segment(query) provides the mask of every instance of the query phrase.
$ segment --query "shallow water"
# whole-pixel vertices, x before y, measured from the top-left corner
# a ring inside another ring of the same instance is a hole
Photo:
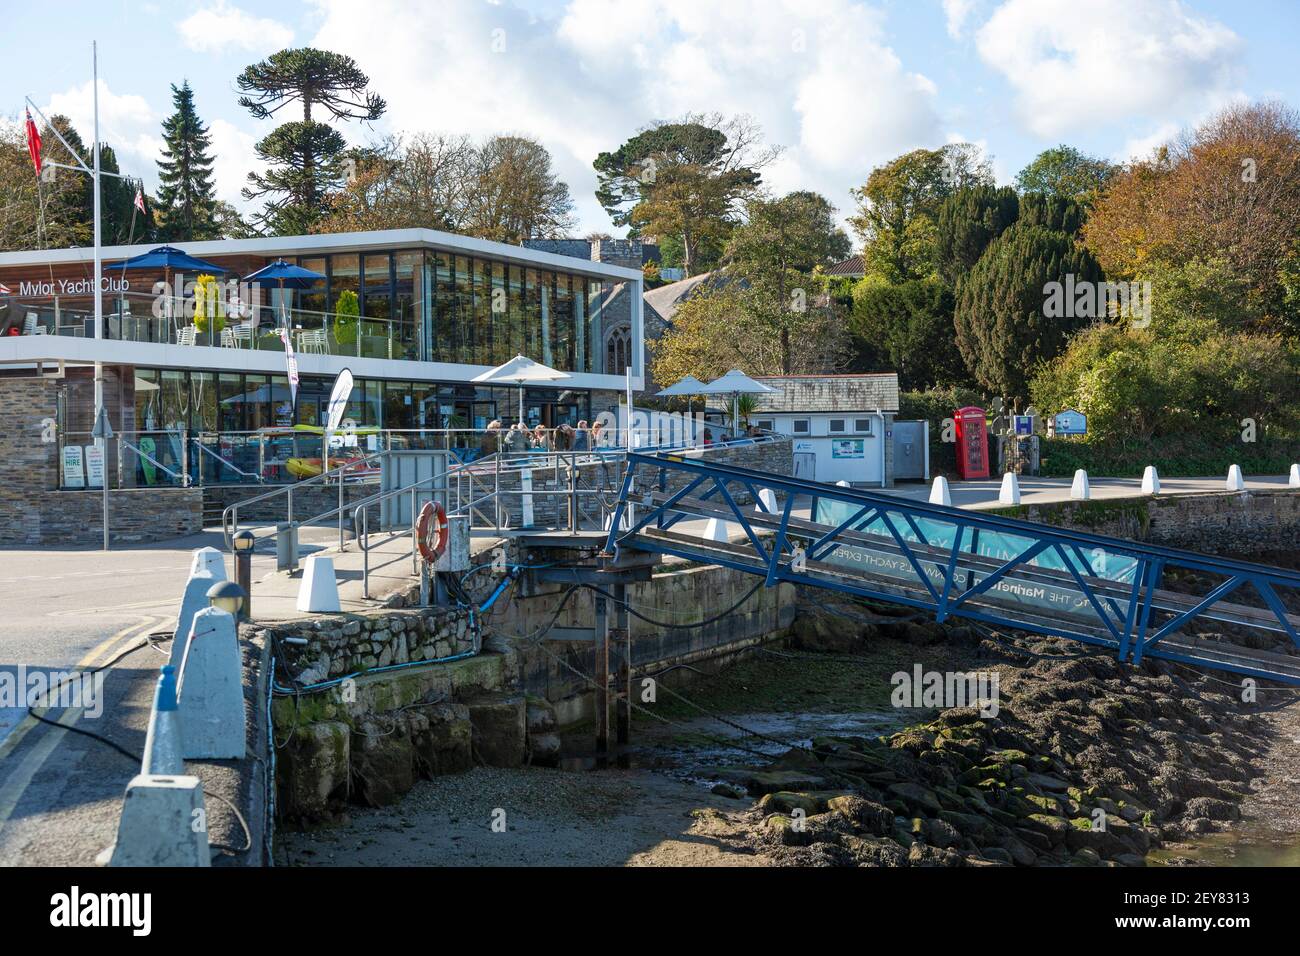
[[[1300,838],[1296,834],[1273,831],[1258,821],[1245,821],[1227,832],[1210,834],[1198,837],[1194,843],[1158,849],[1147,856],[1150,865],[1170,865],[1172,861],[1186,859],[1202,865],[1233,867],[1289,867],[1300,866]]]

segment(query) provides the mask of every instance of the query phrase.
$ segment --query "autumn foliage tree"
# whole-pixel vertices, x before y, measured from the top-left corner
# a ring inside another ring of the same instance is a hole
[[[1231,106],[1198,128],[1183,135],[1150,158],[1134,163],[1111,179],[1083,230],[1086,242],[1110,277],[1128,279],[1171,277],[1186,270],[1221,263],[1246,292],[1237,309],[1238,323],[1247,328],[1300,332],[1300,306],[1289,294],[1289,276],[1300,262],[1300,115],[1279,103]]]

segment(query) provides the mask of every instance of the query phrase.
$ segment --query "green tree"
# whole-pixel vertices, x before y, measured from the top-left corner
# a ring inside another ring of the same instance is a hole
[[[342,186],[349,172],[343,158],[347,145],[341,133],[314,117],[313,110],[320,107],[329,119],[375,121],[387,110],[384,99],[366,89],[370,80],[349,56],[310,48],[284,50],[242,71],[235,84],[245,95],[238,101],[257,119],[269,118],[291,104],[301,104],[302,120],[282,124],[256,145],[258,157],[272,166],[264,174],[250,173],[243,194],[246,199],[268,197],[263,212],[257,217],[261,225],[279,234],[306,233],[327,210],[326,195]]]
[[[652,235],[662,240],[674,236],[680,243],[681,264],[688,276],[697,274],[711,264],[704,256],[709,249],[720,249],[736,220],[741,204],[759,188],[761,168],[778,155],[778,149],[761,146],[761,130],[744,116],[725,121],[719,116],[691,115],[678,122],[660,122],[638,133],[612,152],[601,152],[593,163],[598,175],[596,197],[616,225],[631,227],[630,235]]]
[[[808,310],[827,307],[814,301],[818,289],[812,273],[843,259],[851,249],[848,237],[834,222],[835,208],[816,192],[798,191],[777,199],[755,198],[746,204],[746,221],[735,229],[726,248],[727,273],[741,277],[752,291],[767,301],[762,313],[771,321],[780,346],[782,374],[792,374],[794,353],[792,339],[805,325]]]
[[[872,349],[887,358],[890,368],[898,373],[901,387],[908,390],[922,390],[937,386],[964,383],[968,377],[954,341],[953,315],[955,302],[952,291],[939,278],[916,279],[893,285],[877,277],[866,277],[854,286],[854,308],[850,320],[850,330]]]
[[[936,229],[936,264],[939,274],[953,287],[973,267],[990,243],[1016,222],[1020,215],[1019,197],[1011,187],[997,187],[983,183],[958,190],[943,201],[939,207]]]
[[[1105,160],[1088,156],[1072,146],[1062,145],[1042,151],[1016,175],[1016,186],[1022,193],[1040,193],[1059,196],[1084,204],[1091,204],[1118,168]]]
[[[340,345],[355,345],[359,334],[360,318],[360,310],[358,294],[351,290],[344,290],[338,295],[335,305],[335,317],[333,325],[333,331],[336,342]]]
[[[1049,315],[1044,307],[1048,282],[1065,282],[1072,273],[1076,283],[1099,282],[1103,275],[1092,255],[1077,245],[1069,234],[1019,222],[992,242],[958,288],[954,322],[957,344],[967,368],[979,384],[1006,398],[1025,398],[1029,377],[1038,363],[1053,358],[1063,349],[1068,335],[1089,319]]]
[[[220,225],[216,220],[216,201],[214,193],[210,133],[197,114],[191,88],[186,80],[181,87],[171,86],[174,111],[163,123],[164,148],[158,164],[159,180],[156,208],[161,221],[160,237],[173,241],[205,240],[221,237]]]
[[[935,150],[917,149],[873,170],[864,186],[851,191],[858,204],[857,212],[849,221],[861,239],[867,271],[895,282],[924,277],[935,270],[937,217],[940,204],[955,191],[980,184],[993,185],[991,166],[976,147],[967,143],[956,143]]]
[[[569,188],[556,174],[549,151],[540,143],[521,136],[493,136],[474,152],[471,178],[466,191],[468,202],[465,229],[473,236],[518,245],[531,238],[552,238],[569,234],[576,226]]]

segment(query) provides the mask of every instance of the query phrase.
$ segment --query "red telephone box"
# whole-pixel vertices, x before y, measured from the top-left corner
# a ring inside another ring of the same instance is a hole
[[[959,409],[955,412],[954,419],[957,448],[956,453],[958,471],[961,478],[967,480],[989,477],[988,450],[988,438],[985,411],[981,408],[971,406]]]

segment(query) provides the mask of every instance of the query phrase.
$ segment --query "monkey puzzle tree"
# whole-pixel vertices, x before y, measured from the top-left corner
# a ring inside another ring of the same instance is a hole
[[[302,104],[302,119],[281,125],[256,145],[259,158],[273,166],[263,174],[250,173],[243,194],[246,199],[269,197],[258,221],[278,234],[305,233],[325,213],[325,196],[343,184],[346,174],[344,137],[312,114],[318,106],[332,119],[357,119],[370,123],[384,114],[387,103],[375,93],[366,91],[370,79],[349,56],[310,48],[283,50],[245,69],[235,82],[244,95],[239,101],[255,118],[266,119],[293,103]]]

